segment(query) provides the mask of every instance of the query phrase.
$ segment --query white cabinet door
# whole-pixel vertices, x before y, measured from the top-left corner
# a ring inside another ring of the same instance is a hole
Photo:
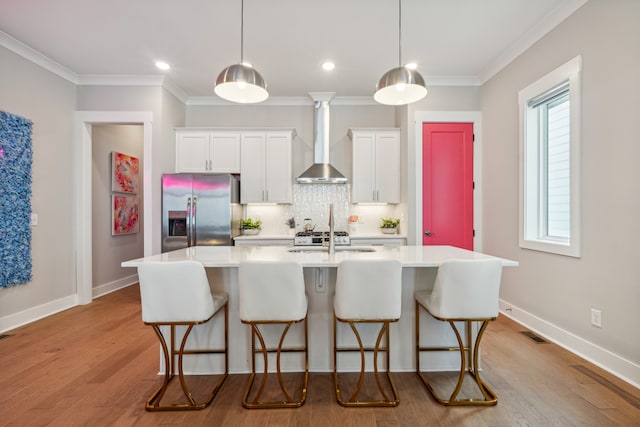
[[[352,139],[353,149],[352,159],[353,157],[352,174],[352,200],[354,203],[371,202],[375,202],[375,133],[354,133]]]
[[[218,173],[240,173],[240,132],[212,132],[210,140],[210,158],[211,172]]]
[[[400,203],[400,135],[398,130],[372,131],[356,131],[352,130],[351,135],[353,147],[353,156],[352,202],[357,203],[375,202],[380,203]]]
[[[241,138],[241,203],[245,204],[248,203],[265,202],[265,142],[266,138],[263,132],[253,132],[249,133],[242,133]]]
[[[266,201],[276,203],[292,203],[292,173],[291,144],[292,138],[291,133],[285,132],[269,132],[266,134],[265,183]]]
[[[176,172],[194,173],[207,172],[209,167],[209,162],[210,136],[209,132],[176,132]]]
[[[376,133],[375,153],[376,202],[400,203],[400,142],[399,133],[392,132],[386,133]]]
[[[201,173],[205,172],[216,173],[240,173],[240,132],[181,131],[176,131],[176,172],[193,173]]]
[[[292,132],[243,132],[241,136],[241,203],[292,203],[292,179],[291,148]]]

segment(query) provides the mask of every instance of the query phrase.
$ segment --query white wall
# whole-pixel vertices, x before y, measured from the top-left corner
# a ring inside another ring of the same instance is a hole
[[[0,80],[0,109],[30,119],[33,123],[32,211],[39,215],[39,225],[32,228],[32,251],[33,281],[27,284],[0,289],[0,331],[68,307],[75,303],[75,290],[73,202],[73,142],[74,138],[73,115],[76,108],[76,89],[74,85],[0,46],[0,62],[3,71]]]
[[[640,157],[640,145],[635,127],[640,116],[640,87],[637,83],[640,72],[639,42],[640,38],[640,2],[631,0],[591,0],[482,87],[484,198],[485,213],[483,224],[485,251],[520,261],[520,268],[506,269],[501,292],[502,308],[511,308],[513,315],[546,335],[640,385],[640,250],[635,240],[640,234],[640,169],[637,164]],[[583,56],[582,91],[582,169],[583,256],[579,259],[520,249],[518,245],[518,91],[578,54]],[[590,308],[602,310],[602,329],[590,325]]]
[[[137,281],[135,270],[119,266],[122,261],[143,257],[144,253],[144,194],[142,184],[138,193],[140,212],[139,233],[116,236],[112,236],[112,201],[111,180],[112,176],[111,161],[111,153],[115,151],[136,157],[139,161],[139,176],[143,177],[143,125],[107,125],[94,125],[92,131],[92,157],[93,161],[92,176],[92,259],[92,285],[94,289],[94,297],[117,289]]]

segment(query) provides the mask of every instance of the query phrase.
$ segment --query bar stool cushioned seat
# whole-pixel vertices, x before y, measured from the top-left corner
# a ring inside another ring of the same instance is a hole
[[[476,260],[447,260],[439,266],[433,289],[432,291],[415,291],[416,345],[416,372],[436,401],[444,405],[494,405],[498,402],[495,393],[481,380],[478,363],[481,339],[490,321],[495,320],[498,315],[499,290],[501,278],[502,266],[500,259],[478,259]],[[460,351],[461,362],[456,385],[448,399],[440,398],[420,368],[420,353],[430,351],[453,351]],[[421,307],[438,320],[448,322],[456,336],[458,347],[421,347],[420,342],[420,311]],[[471,375],[482,394],[483,399],[457,399],[467,372]],[[465,322],[465,341],[455,323],[457,321]],[[473,344],[472,322],[481,322]]]
[[[184,410],[203,409],[211,403],[228,377],[228,296],[224,293],[212,295],[204,267],[197,261],[178,261],[174,262],[145,262],[138,267],[142,312],[142,318],[145,324],[152,326],[161,343],[164,359],[164,382],[153,394],[146,404],[146,409],[150,411],[163,410]],[[195,401],[186,383],[183,371],[183,355],[215,354],[224,356],[224,372],[205,401],[199,403]],[[209,322],[221,309],[224,313],[224,348],[187,350],[186,346],[187,340],[194,326]],[[161,402],[176,371],[176,357],[177,355],[178,375],[183,393],[189,403],[175,403],[162,405]],[[187,326],[178,349],[173,348],[176,338],[176,326]],[[170,345],[168,345],[160,327],[165,326],[170,328]]]
[[[252,369],[241,404],[247,409],[267,408],[300,407],[305,403],[308,381],[308,350],[307,299],[302,265],[296,262],[282,261],[245,261],[240,263],[238,272],[239,292],[239,311],[241,322],[251,326],[251,349]],[[285,384],[281,371],[280,359],[283,352],[304,354],[304,377],[302,389],[299,398],[293,399]],[[284,400],[261,401],[268,376],[269,354],[276,353],[276,374]],[[293,324],[304,322],[304,345],[284,347],[285,337]],[[277,347],[266,345],[261,326],[276,324],[284,326]],[[256,375],[256,356],[261,354],[263,358],[263,371],[262,380],[254,398],[250,398]],[[256,349],[256,338],[261,346]]]
[[[343,406],[397,406],[399,402],[398,394],[390,372],[389,323],[399,321],[401,312],[402,270],[400,262],[393,260],[366,260],[354,259],[342,261],[338,266],[334,302],[334,382],[337,401]],[[360,375],[354,391],[348,399],[343,398],[339,382],[337,354],[341,352],[360,352]],[[378,400],[357,400],[365,377],[365,352],[373,352],[373,367],[375,379],[382,398]],[[356,325],[363,323],[382,323],[374,346],[364,346]],[[349,323],[358,343],[358,347],[337,346],[337,322]],[[386,353],[386,375],[393,397],[389,397],[379,378],[378,365],[379,352]]]

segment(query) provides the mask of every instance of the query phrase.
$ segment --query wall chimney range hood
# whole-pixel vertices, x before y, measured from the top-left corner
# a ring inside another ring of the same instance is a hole
[[[329,163],[330,113],[329,104],[336,92],[311,92],[309,94],[314,101],[314,164],[311,166],[297,178],[297,182],[303,184],[343,184],[348,181],[342,174]]]

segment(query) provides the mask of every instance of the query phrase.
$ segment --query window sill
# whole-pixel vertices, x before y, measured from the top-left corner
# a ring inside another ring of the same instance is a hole
[[[581,251],[579,245],[575,243],[573,244],[561,242],[555,242],[539,240],[527,240],[521,239],[519,244],[520,248],[539,251],[548,253],[579,258],[581,257]]]

